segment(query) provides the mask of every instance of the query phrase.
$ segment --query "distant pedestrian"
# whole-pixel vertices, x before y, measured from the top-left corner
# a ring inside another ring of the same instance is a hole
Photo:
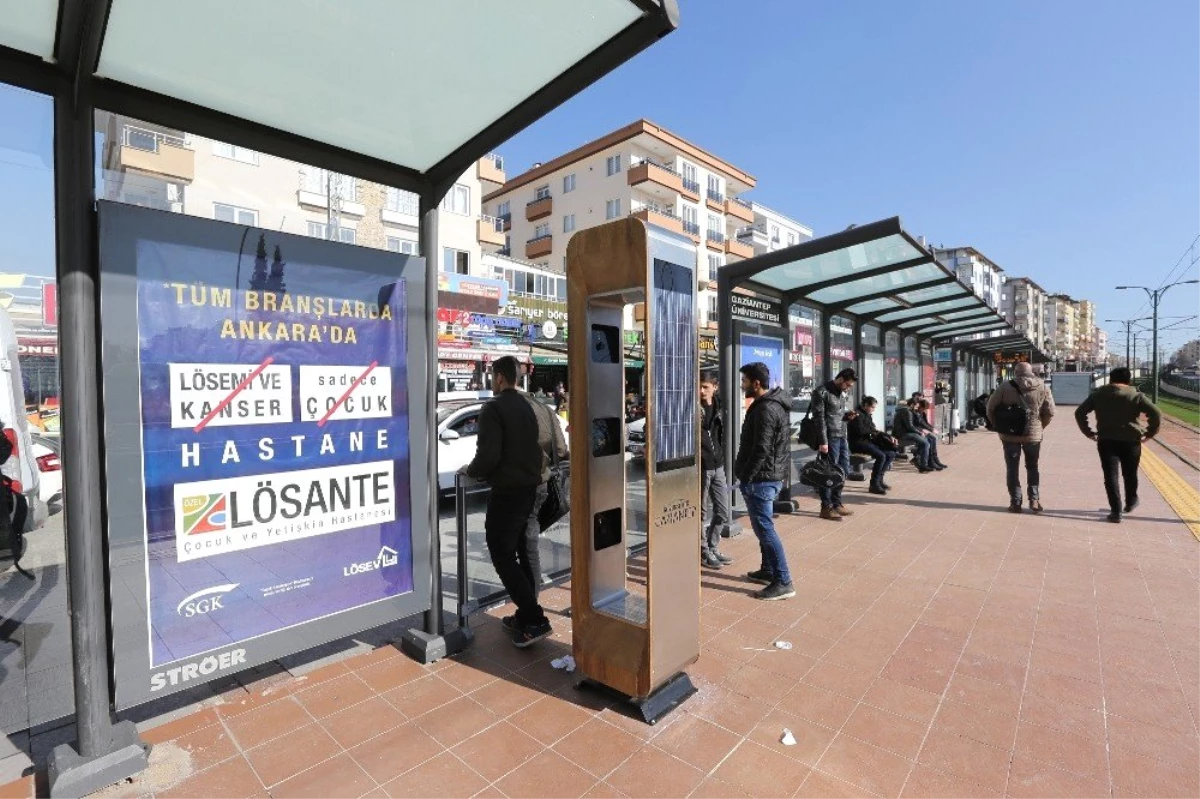
[[[1040,500],[1040,481],[1039,460],[1044,427],[1049,425],[1055,413],[1055,405],[1050,391],[1042,379],[1035,376],[1030,363],[1017,363],[1014,372],[1014,379],[1002,384],[990,398],[987,409],[990,422],[999,434],[1003,445],[1007,474],[1007,486],[1010,498],[1009,512],[1020,513],[1024,509],[1020,480],[1021,459],[1024,455],[1028,486],[1029,507],[1035,514],[1044,510]]]
[[[1119,524],[1123,512],[1128,514],[1138,506],[1138,472],[1143,442],[1157,436],[1161,422],[1161,412],[1143,393],[1130,385],[1132,378],[1130,369],[1122,367],[1113,370],[1109,377],[1109,383],[1096,389],[1075,411],[1075,418],[1083,434],[1096,441],[1110,510],[1107,520]],[[1095,413],[1097,430],[1093,432],[1088,423],[1088,413]],[[1125,492],[1124,507],[1122,508],[1118,471],[1123,480]],[[1141,418],[1147,416],[1148,424],[1143,425]]]
[[[715,373],[705,372],[700,379],[702,452],[701,536],[701,558],[704,566],[715,570],[732,563],[733,559],[722,554],[719,549],[720,540],[723,534],[728,534],[731,519],[729,486],[726,477],[724,447],[724,417],[717,399],[717,377]]]
[[[811,403],[819,453],[826,455],[847,476],[850,471],[850,450],[847,435],[847,423],[856,418],[857,413],[849,409],[851,398],[850,393],[857,381],[857,375],[853,369],[843,369],[833,380],[818,387],[812,394]],[[821,497],[821,518],[832,521],[841,521],[842,517],[853,515],[842,503],[843,483],[833,488],[822,486],[819,490]]]
[[[760,361],[741,366],[741,385],[744,396],[752,400],[741,428],[740,443],[735,465],[735,476],[739,483],[753,529],[759,541],[762,559],[760,569],[747,574],[748,580],[767,586],[754,594],[755,598],[766,600],[782,600],[796,596],[781,541],[773,523],[774,502],[790,469],[790,404],[781,388],[770,389],[770,369]]]
[[[551,625],[537,599],[541,580],[538,513],[546,499],[551,464],[556,452],[561,457],[567,450],[561,427],[546,407],[528,395],[517,390],[518,361],[509,355],[495,360],[491,367],[493,389],[497,395],[485,404],[480,412],[476,456],[463,472],[491,485],[484,524],[486,541],[495,571],[516,607],[516,613],[503,619],[504,626],[511,632],[513,645],[522,649],[552,634]]]

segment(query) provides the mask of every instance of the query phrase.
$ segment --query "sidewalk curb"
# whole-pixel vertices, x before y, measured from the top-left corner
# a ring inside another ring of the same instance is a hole
[[[1177,457],[1187,465],[1200,472],[1200,465],[1187,457],[1180,451],[1174,447],[1155,437],[1155,442]]]

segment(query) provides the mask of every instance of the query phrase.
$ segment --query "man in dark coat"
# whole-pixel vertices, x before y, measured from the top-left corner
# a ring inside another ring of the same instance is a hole
[[[869,489],[872,494],[885,495],[889,487],[883,482],[884,473],[889,470],[896,453],[896,444],[895,440],[879,431],[874,422],[872,415],[877,405],[877,401],[874,397],[866,396],[863,400],[857,412],[857,416],[849,422],[848,429],[850,447],[852,452],[870,455],[875,459]]]
[[[701,376],[700,387],[702,422],[701,427],[702,458],[701,529],[701,559],[704,566],[715,570],[734,562],[719,551],[720,539],[730,526],[730,493],[726,476],[724,457],[724,418],[716,396],[718,380],[715,373],[707,372]]]
[[[847,436],[847,423],[855,418],[857,414],[849,409],[850,393],[857,381],[857,376],[853,369],[843,369],[833,380],[818,387],[812,394],[811,405],[819,453],[827,456],[846,476],[850,471],[850,451]],[[853,514],[842,502],[843,483],[831,488],[822,487],[820,491],[822,507],[820,515],[822,519],[841,522],[842,518]]]

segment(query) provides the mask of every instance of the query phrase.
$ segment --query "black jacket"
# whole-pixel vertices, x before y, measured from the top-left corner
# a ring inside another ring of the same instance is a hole
[[[915,427],[919,430],[927,433],[936,431],[934,427],[929,421],[927,416],[924,412],[914,411],[912,415]]]
[[[741,431],[740,442],[735,465],[735,478],[742,483],[768,482],[783,481],[788,475],[791,463],[790,450],[790,404],[781,388],[776,388],[755,400],[747,411]]]
[[[814,419],[818,446],[826,444],[832,439],[847,438],[847,428],[845,418],[847,411],[846,403],[849,398],[845,392],[838,392],[836,385],[832,381],[814,389],[811,400],[812,415]]]
[[[857,416],[848,423],[848,438],[851,445],[863,442],[870,442],[879,432],[871,415],[866,413],[860,408],[857,412]]]
[[[893,420],[892,427],[892,436],[898,439],[902,439],[907,436],[922,436],[921,432],[916,426],[914,419],[915,414],[912,411],[906,404],[901,403],[897,406]]]
[[[510,389],[502,392],[484,405],[480,414],[476,455],[467,469],[468,476],[487,482],[494,488],[532,488],[548,481],[552,447],[556,447],[560,459],[566,458],[567,448],[560,425],[550,409],[523,393]]]
[[[714,397],[714,402],[708,406],[702,406],[701,424],[702,446],[702,468],[707,471],[724,467],[724,419],[718,402]]]

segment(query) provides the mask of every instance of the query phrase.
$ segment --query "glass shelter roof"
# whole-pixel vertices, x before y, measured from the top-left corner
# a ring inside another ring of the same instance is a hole
[[[806,301],[832,313],[849,313],[864,322],[901,329],[906,333],[931,338],[947,333],[970,333],[1008,328],[1007,321],[934,259],[933,253],[903,230],[898,217],[864,225],[726,266],[717,273],[723,297],[736,288],[781,298],[787,304]]]

